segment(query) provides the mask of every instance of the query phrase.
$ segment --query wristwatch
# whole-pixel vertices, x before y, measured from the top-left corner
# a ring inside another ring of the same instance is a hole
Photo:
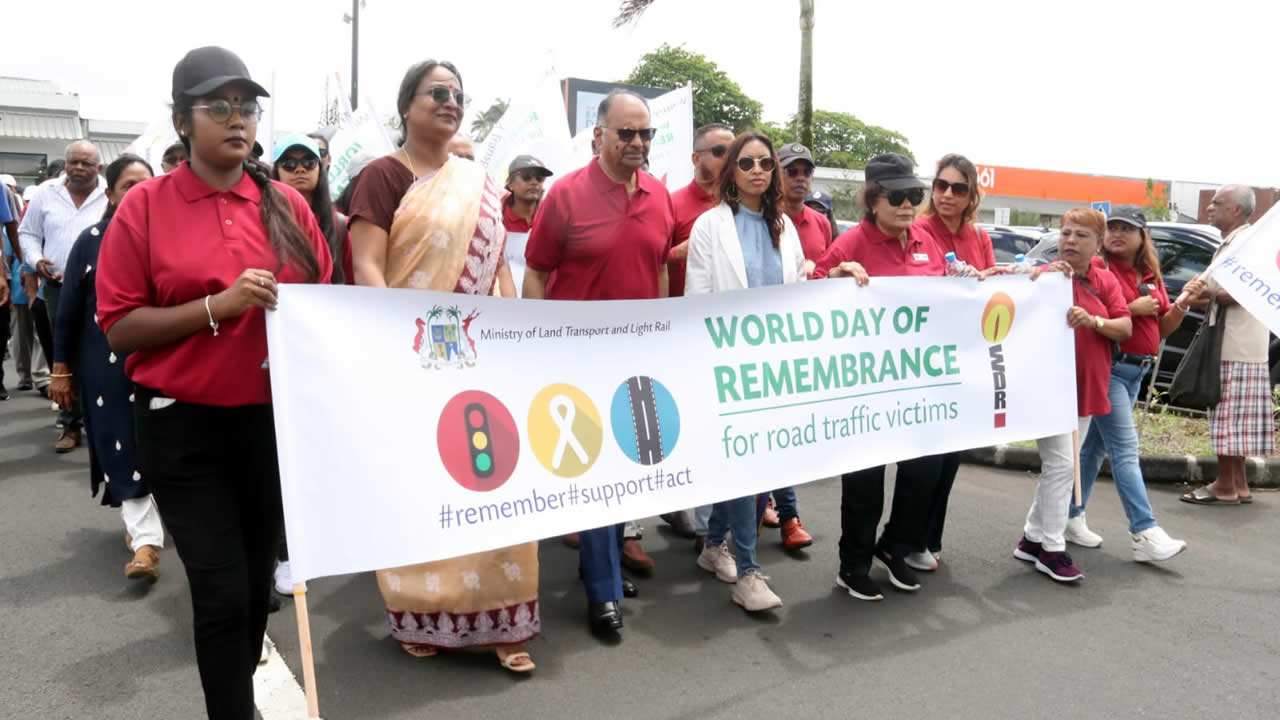
[[[1100,316],[1094,315],[1095,325],[1095,330],[1101,331],[1104,325],[1104,320]]]

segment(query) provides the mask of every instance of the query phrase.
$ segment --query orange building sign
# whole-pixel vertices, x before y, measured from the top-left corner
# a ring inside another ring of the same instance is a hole
[[[1141,180],[1020,168],[978,165],[979,184],[986,195],[1032,198],[1085,203],[1107,201],[1116,204],[1133,204],[1141,206],[1146,204],[1146,182]],[[1157,187],[1165,186],[1164,182],[1157,182]]]

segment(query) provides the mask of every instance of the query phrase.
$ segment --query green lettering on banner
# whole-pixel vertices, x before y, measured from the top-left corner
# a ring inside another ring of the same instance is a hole
[[[714,369],[716,381],[717,393],[721,404],[725,403],[728,395],[735,402],[742,401],[736,389],[736,375],[734,369],[728,366],[716,366]]]
[[[709,317],[704,319],[706,327],[711,338],[717,349],[728,347],[734,347],[735,343],[738,324],[738,317],[734,315],[726,328],[724,317],[717,317],[713,319]]]
[[[765,363],[763,368],[764,392],[765,396],[779,396],[792,394],[796,391],[793,386],[790,364],[782,363],[776,370],[771,363]]]
[[[768,329],[769,342],[772,344],[784,343],[788,341],[783,333],[783,321],[781,316],[773,313],[766,314],[766,321]]]
[[[757,373],[757,366],[754,364],[744,364],[739,366],[739,373],[742,379],[742,391],[743,399],[748,400],[754,400],[759,399],[763,396],[760,391],[752,388],[760,383],[760,379]]]
[[[840,387],[840,380],[837,368],[837,356],[829,356],[825,363],[814,357],[813,368],[813,391],[819,391]]]

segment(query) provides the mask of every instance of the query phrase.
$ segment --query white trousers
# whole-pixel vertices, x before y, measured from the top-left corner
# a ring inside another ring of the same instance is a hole
[[[1078,459],[1078,449],[1073,447],[1073,437],[1071,433],[1037,439],[1042,468],[1023,532],[1027,539],[1041,544],[1046,551],[1059,552],[1066,550],[1065,534],[1074,486],[1074,469]],[[1091,417],[1079,417],[1078,421],[1080,442],[1086,437]]]
[[[121,504],[121,514],[126,530],[132,536],[132,548],[134,552],[147,545],[163,548],[164,542],[164,532],[159,513],[152,494],[141,498],[125,500]]]

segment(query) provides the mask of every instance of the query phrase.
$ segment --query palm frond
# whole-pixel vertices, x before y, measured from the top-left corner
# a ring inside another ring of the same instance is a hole
[[[635,21],[653,4],[654,0],[620,0],[618,13],[613,20],[613,28],[621,28]]]

